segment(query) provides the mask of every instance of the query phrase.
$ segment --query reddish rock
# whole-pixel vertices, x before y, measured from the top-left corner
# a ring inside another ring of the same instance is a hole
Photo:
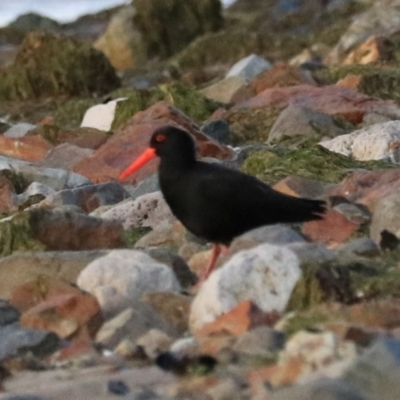
[[[19,138],[10,138],[0,135],[0,154],[28,161],[41,161],[52,147],[49,143],[40,136],[27,136]]]
[[[305,178],[294,176],[290,176],[278,182],[273,186],[274,189],[283,193],[296,197],[315,199],[320,197],[324,195],[326,191],[325,189],[325,185],[320,182]]]
[[[373,213],[378,202],[381,199],[395,193],[400,193],[400,169],[390,169],[386,170],[382,170],[359,172],[353,173],[343,180],[341,184],[331,188],[328,192],[328,196],[341,196],[346,198],[353,202],[357,202],[366,206]]]
[[[360,75],[348,74],[350,75],[348,75],[342,79],[339,80],[336,84],[337,86],[352,89],[357,89],[359,85],[362,80],[362,76]]]
[[[199,338],[214,335],[227,334],[237,336],[241,335],[258,326],[263,325],[273,325],[279,318],[279,313],[267,313],[263,312],[249,300],[247,300],[240,303],[234,308],[221,316],[214,321],[193,333]]]
[[[234,152],[227,147],[219,144],[201,132],[188,117],[179,110],[171,106],[164,102],[159,102],[148,109],[144,111],[136,113],[125,125],[118,129],[115,133],[104,145],[99,148],[93,156],[81,161],[74,167],[74,171],[88,177],[92,182],[97,183],[104,182],[118,178],[119,174],[147,147],[152,133],[158,128],[165,125],[174,125],[187,130],[196,140],[199,154],[202,156],[208,156],[223,159],[230,159]],[[126,183],[134,184],[155,172],[158,165],[158,160],[153,160],[136,173],[126,179]]]
[[[335,210],[330,209],[326,213],[324,219],[320,220],[307,222],[303,226],[302,233],[309,237],[310,240],[323,244],[331,248],[335,248],[344,243],[356,232],[360,224],[349,220],[342,214]]]
[[[21,325],[28,328],[46,330],[54,332],[61,338],[67,338],[71,340],[88,340],[93,339],[103,322],[101,310],[96,298],[88,294],[62,294],[43,301],[22,314],[20,321]]]
[[[234,109],[247,108],[280,107],[284,108],[291,104],[309,108],[333,116],[339,116],[344,118],[353,123],[358,123],[362,122],[364,114],[387,107],[399,109],[397,105],[393,100],[387,100],[375,99],[354,90],[334,85],[320,87],[316,87],[309,85],[299,85],[290,87],[266,89],[254,97],[235,106]]]
[[[394,46],[392,42],[387,38],[383,36],[378,36],[372,35],[367,40],[362,43],[354,50],[349,54],[343,62],[344,65],[356,64],[360,64],[364,65],[370,63],[380,61],[387,61],[393,59],[393,52]]]
[[[9,213],[13,211],[16,211],[16,207],[14,203],[15,190],[14,186],[10,180],[4,175],[0,175],[0,213]]]
[[[51,357],[51,362],[56,362],[75,361],[78,359],[83,359],[94,358],[99,357],[99,353],[97,351],[94,347],[91,341],[87,340],[76,340],[69,343],[68,345],[57,352]]]
[[[316,84],[311,75],[297,67],[284,63],[276,63],[272,68],[265,71],[255,77],[251,82],[251,86],[256,94],[260,93],[268,88],[279,87],[286,87],[304,84],[315,86]]]

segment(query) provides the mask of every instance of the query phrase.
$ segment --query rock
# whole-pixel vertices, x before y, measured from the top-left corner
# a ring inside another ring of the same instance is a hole
[[[208,121],[201,127],[201,131],[219,142],[226,144],[230,144],[230,139],[231,133],[229,129],[229,125],[226,120],[221,119],[212,120]]]
[[[190,311],[191,298],[183,295],[171,292],[152,292],[144,294],[141,298],[141,301],[151,306],[178,334],[184,334],[188,329],[189,309]]]
[[[17,253],[7,257],[0,258],[0,298],[4,299],[8,299],[17,287],[31,281],[36,281],[40,276],[42,282],[50,277],[74,284],[80,272],[93,260],[104,255],[105,251],[98,250],[94,251],[82,251],[76,252],[70,251],[60,252],[37,252]]]
[[[335,252],[328,249],[324,246],[320,244],[316,243],[302,242],[295,242],[287,245],[287,249],[288,248],[295,253],[299,260],[301,265],[311,262],[320,262],[336,260],[336,256]]]
[[[160,189],[158,178],[158,174],[156,173],[146,178],[134,186],[130,185],[124,185],[125,190],[130,194],[130,198],[134,200],[143,195],[153,193],[161,190]]]
[[[162,292],[169,291],[176,292],[180,290],[180,285],[171,269],[167,266],[157,262],[145,253],[135,250],[114,250],[105,256],[98,259],[89,264],[80,274],[77,280],[77,284],[81,289],[93,294],[98,300],[105,315],[113,315],[128,306],[129,302],[139,298],[144,294],[150,292]]]
[[[0,329],[6,326],[7,325],[12,324],[18,321],[20,317],[20,313],[12,306],[7,302],[3,300],[0,300]]]
[[[51,19],[35,13],[28,13],[19,16],[13,21],[8,25],[19,30],[23,30],[26,33],[33,31],[40,31],[38,30],[49,32],[60,32],[60,25],[55,21]]]
[[[369,126],[346,135],[342,135],[330,140],[321,142],[320,145],[330,150],[349,157],[364,161],[373,160],[379,160],[390,161],[394,163],[400,163],[400,135],[399,131],[400,121],[390,121],[385,123]]]
[[[150,248],[144,251],[148,254],[155,260],[162,263],[168,265],[172,269],[176,276],[182,288],[188,288],[194,285],[197,281],[196,277],[189,268],[185,261],[178,255],[173,252],[166,249],[160,248]]]
[[[281,332],[275,330],[267,326],[258,326],[239,337],[233,348],[234,351],[245,355],[267,357],[276,352],[283,349],[285,341],[285,335]]]
[[[283,179],[276,183],[273,187],[276,190],[289,195],[302,198],[316,199],[320,199],[325,195],[326,191],[326,185],[318,181],[301,177],[291,175]]]
[[[14,125],[10,128],[4,132],[3,136],[9,138],[14,138],[14,139],[23,137],[30,131],[36,128],[36,125],[35,125],[28,123],[19,123],[15,125]]]
[[[275,384],[300,383],[306,383],[307,381],[314,380],[313,374],[334,378],[339,377],[346,370],[356,357],[357,353],[355,344],[349,341],[340,341],[332,332],[311,333],[302,330],[291,337],[286,344],[284,351],[280,354],[279,361],[280,368],[271,381]],[[288,381],[288,370],[297,371],[297,373],[291,374],[291,381]],[[338,366],[340,368],[332,368]]]
[[[34,204],[39,202],[48,196],[50,196],[56,193],[56,191],[47,185],[36,182],[32,182],[23,193],[16,195],[16,199],[15,204],[18,206],[22,206]]]
[[[45,140],[40,136],[32,136],[20,137],[16,138],[0,135],[0,142],[1,154],[7,156],[12,157],[23,160],[30,161],[40,161],[44,159],[46,155],[50,150],[52,146]]]
[[[321,112],[331,116],[338,116],[347,120],[352,123],[359,123],[362,121],[364,114],[383,108],[394,109],[398,109],[397,105],[391,100],[387,100],[375,99],[366,95],[353,90],[333,85],[321,87],[316,87],[308,85],[298,85],[290,87],[267,89],[260,93],[256,96],[246,101],[237,104],[233,109],[275,107],[283,108],[289,105],[306,107],[306,108]]]
[[[123,101],[127,98],[119,98],[108,102],[104,104],[100,104],[90,107],[86,112],[84,116],[80,126],[88,128],[93,128],[107,132],[112,130],[111,129],[114,118],[118,101]]]
[[[349,383],[359,390],[363,395],[372,400],[393,400],[397,399],[400,392],[400,341],[395,339],[385,338],[381,338],[372,346],[359,356],[357,360],[345,374],[343,380]]]
[[[118,345],[123,339],[128,338],[134,342],[149,331],[153,329],[159,330],[168,334],[174,335],[173,329],[149,306],[136,300],[134,300],[131,307],[127,308],[112,319],[106,322],[97,333],[96,338],[96,342],[101,343],[102,345],[112,349]]]
[[[141,40],[140,34],[134,26],[135,11],[133,6],[125,6],[113,15],[109,23],[105,32],[98,38],[94,44],[95,48],[103,52],[109,60],[112,66],[117,70],[124,70],[131,69],[145,58],[144,49]]]
[[[38,207],[47,208],[53,208],[68,205],[74,205],[79,207],[87,213],[91,212],[102,206],[109,205],[113,205],[129,198],[128,194],[120,184],[116,182],[111,182],[107,183],[94,185],[87,185],[71,189],[66,189],[50,195],[46,197],[46,199],[39,203]]]
[[[51,211],[36,209],[17,214],[8,220],[0,222],[0,252],[3,256],[8,255],[17,250],[27,251],[28,250],[88,250],[102,248],[110,248],[121,247],[123,242],[122,237],[123,230],[121,224],[111,221],[105,221],[101,219],[91,217],[66,210]]]
[[[136,345],[142,349],[145,354],[150,360],[154,360],[162,353],[168,350],[173,342],[172,338],[162,331],[155,329],[151,329],[137,340]]]
[[[248,82],[253,78],[264,71],[272,67],[271,63],[264,59],[265,58],[260,57],[255,54],[251,54],[251,55],[241,60],[234,64],[227,74],[225,78],[234,77],[240,77]]]
[[[159,102],[142,112],[137,113],[126,124],[119,128],[109,140],[95,152],[94,156],[82,161],[75,166],[74,171],[88,177],[94,182],[103,182],[118,178],[119,174],[147,147],[151,136],[155,130],[161,126],[174,124],[188,130],[196,139],[200,156],[211,156],[219,158],[231,158],[234,152],[228,148],[213,141],[208,137],[200,132],[189,118],[177,109],[163,102]],[[132,184],[140,181],[150,175],[156,172],[158,161],[155,160],[150,162],[137,173],[126,179],[124,182]]]
[[[245,300],[250,300],[264,312],[280,312],[284,310],[290,297],[293,288],[301,274],[297,258],[293,252],[285,248],[269,244],[263,244],[250,250],[239,252],[227,263],[221,268],[215,271],[201,287],[192,304],[190,316],[190,330],[195,331],[200,329],[206,324],[212,322],[221,315],[231,310],[241,302]]]
[[[21,326],[34,329],[39,329],[56,333],[58,337],[71,340],[88,340],[93,339],[96,333],[100,328],[103,322],[100,307],[95,298],[87,294],[82,293],[80,294],[75,293],[63,294],[58,295],[54,294],[49,298],[39,303],[21,315]]]
[[[68,170],[72,170],[75,165],[82,160],[92,155],[94,151],[87,148],[83,148],[73,144],[67,143],[63,143],[51,149],[47,154],[45,158],[41,161],[41,165],[48,168],[54,168]]]
[[[170,209],[165,201],[161,191],[159,191],[152,193],[143,195],[134,200],[127,201],[117,205],[106,211],[105,213],[101,214],[101,218],[108,220],[113,220],[122,223],[124,229],[142,227],[150,227],[154,229],[162,223],[172,223],[175,219]]]
[[[207,87],[201,90],[201,92],[206,98],[225,104],[229,104],[233,103],[234,98],[237,93],[242,90],[248,87],[245,79],[239,76],[232,76],[226,78]]]
[[[389,61],[393,60],[393,52],[394,44],[387,37],[381,36],[371,35],[367,40],[362,43],[354,50],[347,55],[342,64],[347,65],[353,64],[364,65],[369,63]]]
[[[44,356],[49,354],[56,350],[59,346],[59,338],[54,333],[33,329],[28,329],[21,327],[17,324],[11,324],[0,328],[0,335],[1,339],[0,344],[0,360],[2,361],[9,357],[24,353],[31,353],[36,356]]]
[[[300,136],[305,139],[314,138],[318,138],[335,137],[344,133],[344,131],[337,125],[329,115],[300,106],[292,106],[290,105],[284,109],[275,122],[271,129],[268,140],[270,142],[279,142],[284,139]]]
[[[195,336],[199,339],[221,335],[225,335],[240,336],[259,326],[268,325],[272,325],[279,319],[279,315],[276,311],[268,312],[264,312],[251,301],[249,299],[241,302],[232,309],[218,317],[212,322],[207,324],[199,330],[194,331]]]
[[[363,396],[360,392],[351,385],[339,380],[326,379],[303,385],[297,385],[279,390],[270,397],[271,400],[345,400],[368,400],[368,398]]]
[[[3,99],[35,99],[39,97],[62,95],[88,97],[94,93],[101,95],[109,92],[120,85],[119,79],[106,58],[102,53],[85,43],[77,41],[69,37],[60,37],[49,33],[39,32],[30,32],[25,38],[18,51],[14,63],[1,72],[0,90]],[[59,48],[65,49],[61,54]]]
[[[374,257],[380,255],[380,250],[378,245],[371,239],[367,237],[362,237],[357,239],[352,240],[349,242],[342,245],[337,249],[340,254],[349,255],[353,255],[369,257]]]
[[[275,65],[255,77],[251,82],[251,86],[254,90],[256,95],[266,89],[274,87],[286,87],[305,84],[316,86],[315,81],[309,73],[295,66],[283,63],[276,63]]]
[[[400,210],[400,202],[399,193],[394,193],[387,197],[382,198],[377,204],[374,212],[372,217],[372,221],[370,229],[370,236],[372,240],[376,243],[380,243],[382,231],[387,231],[393,234],[400,239],[400,225],[397,217]]]
[[[302,232],[305,235],[311,240],[325,245],[331,248],[335,248],[347,241],[358,229],[360,227],[360,223],[351,221],[342,214],[335,210],[329,209],[325,214],[323,220],[311,221],[307,222],[303,225]]]
[[[16,210],[16,191],[13,183],[12,178],[10,179],[8,171],[0,171],[0,212],[8,214]]]

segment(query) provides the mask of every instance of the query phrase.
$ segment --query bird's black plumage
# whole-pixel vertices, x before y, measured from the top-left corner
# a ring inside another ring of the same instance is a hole
[[[165,199],[175,216],[184,224],[187,229],[196,235],[214,243],[229,244],[233,238],[249,230],[268,224],[298,222],[321,219],[325,209],[325,202],[317,200],[302,199],[286,195],[274,190],[252,176],[215,164],[210,164],[196,160],[194,141],[188,133],[175,127],[168,126],[158,129],[153,135],[149,145],[161,159],[159,170],[159,181]]]

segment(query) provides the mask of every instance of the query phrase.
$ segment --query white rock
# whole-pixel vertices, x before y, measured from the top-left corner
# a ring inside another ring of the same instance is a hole
[[[30,131],[36,128],[36,125],[35,125],[28,123],[18,123],[7,130],[4,134],[5,137],[14,138],[18,138],[23,137]]]
[[[369,126],[355,131],[349,134],[339,136],[331,140],[321,142],[320,145],[331,151],[363,161],[374,160],[386,160],[395,163],[400,163],[400,121],[396,120]]]
[[[266,243],[251,249],[239,252],[222,267],[215,271],[201,287],[192,304],[189,323],[192,330],[197,330],[206,324],[212,322],[219,316],[227,312],[244,300],[252,300],[262,311],[269,312],[275,310],[279,312],[284,310],[294,287],[301,275],[298,258],[292,251],[285,247],[272,245]]]
[[[29,198],[37,195],[41,195],[45,197],[46,197],[55,193],[56,193],[56,191],[50,187],[44,184],[37,182],[32,182],[24,192],[16,196],[17,198],[17,202],[16,200],[17,205],[20,205],[25,203]]]
[[[133,250],[115,250],[110,252],[105,256],[97,259],[90,263],[79,275],[77,281],[77,285],[82,289],[96,296],[102,309],[109,315],[119,308],[119,306],[123,300],[127,301],[139,299],[144,293],[151,292],[160,292],[169,291],[176,292],[180,290],[180,285],[174,273],[167,265],[157,262],[144,252]]]
[[[227,74],[226,78],[237,76],[244,78],[246,81],[250,81],[254,77],[264,71],[271,68],[272,64],[266,60],[254,54],[253,54],[239,61],[235,64],[233,66]]]
[[[155,228],[159,225],[168,221],[172,222],[175,218],[160,191],[155,192],[143,195],[134,200],[126,201],[118,204],[100,215],[102,218],[116,220],[123,224],[124,230],[133,227],[148,227]]]
[[[114,119],[117,103],[120,101],[126,100],[126,98],[120,98],[107,102],[109,103],[101,104],[90,107],[86,112],[81,123],[81,127],[85,127],[99,129],[97,130],[107,131],[111,130],[111,126]]]

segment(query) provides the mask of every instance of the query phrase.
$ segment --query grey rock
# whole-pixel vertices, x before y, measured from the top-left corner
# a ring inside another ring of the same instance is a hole
[[[270,400],[369,400],[369,397],[364,397],[360,392],[349,384],[338,380],[322,380],[317,382],[303,385],[295,385],[291,387],[278,390],[270,396]]]
[[[229,129],[229,124],[226,120],[220,119],[212,120],[206,123],[201,127],[201,131],[216,140],[222,143],[229,144],[231,137],[231,133]]]
[[[146,355],[150,360],[155,360],[158,355],[168,350],[173,342],[172,338],[164,332],[156,329],[151,329],[136,341],[136,345],[139,346]]]
[[[37,356],[44,356],[56,350],[60,343],[59,339],[55,333],[39,330],[23,328],[17,324],[11,324],[0,328],[0,361],[4,360],[5,358],[26,352],[30,352]]]
[[[45,158],[41,161],[41,165],[48,168],[54,168],[68,170],[72,170],[75,165],[82,160],[90,156],[94,153],[94,150],[80,147],[70,143],[62,143],[49,151]]]
[[[344,215],[348,220],[362,224],[369,222],[371,219],[371,214],[369,210],[364,205],[344,202],[332,207],[337,211]]]
[[[20,317],[20,313],[13,307],[7,302],[4,300],[0,300],[0,328],[18,321]]]
[[[238,91],[243,89],[247,87],[247,83],[245,79],[239,76],[231,76],[209,86],[201,90],[201,93],[206,97],[212,100],[225,104],[229,104],[233,101],[234,96]]]
[[[160,191],[159,181],[158,178],[158,174],[156,173],[139,182],[136,186],[128,185],[124,185],[125,190],[128,192],[132,200],[134,200],[143,195],[155,192]]]
[[[32,182],[28,187],[23,193],[17,195],[16,198],[15,205],[22,206],[27,203],[32,203],[33,200],[36,199],[35,203],[37,203],[41,200],[57,192],[54,189],[44,184],[36,182]]]
[[[104,324],[98,332],[96,336],[96,342],[100,343],[108,348],[112,349],[118,345],[123,340],[127,338],[134,342],[138,340],[142,336],[152,329],[157,329],[173,336],[175,333],[171,327],[148,305],[136,300],[131,303],[131,307],[127,308],[115,317]]]
[[[341,135],[345,132],[335,124],[334,120],[329,116],[323,113],[299,106],[290,105],[282,111],[272,127],[268,138],[268,142],[278,142],[283,139],[288,137],[301,136],[306,139],[314,137],[318,138],[329,137],[334,137]]]
[[[400,391],[400,341],[395,339],[382,338],[364,352],[353,365],[343,378],[347,382],[351,383],[355,387],[369,399],[374,400],[398,400]]]
[[[247,57],[242,59],[232,66],[228,73],[227,72],[226,78],[235,77],[242,77],[245,81],[249,82],[253,78],[262,72],[272,67],[271,63],[263,58],[256,55],[256,54],[252,54]]]
[[[36,125],[35,125],[28,123],[19,123],[15,125],[14,125],[7,130],[3,135],[6,137],[13,138],[19,138],[23,137],[30,131],[36,128]]]
[[[302,265],[309,262],[318,261],[318,262],[331,261],[337,258],[336,253],[317,243],[301,242],[297,242],[295,243],[290,243],[287,247],[294,252],[297,256],[299,260]]]
[[[355,239],[340,246],[337,250],[339,254],[347,255],[351,256],[352,255],[370,257],[378,256],[380,253],[380,249],[378,245],[371,239],[367,237],[360,237],[362,238]]]

